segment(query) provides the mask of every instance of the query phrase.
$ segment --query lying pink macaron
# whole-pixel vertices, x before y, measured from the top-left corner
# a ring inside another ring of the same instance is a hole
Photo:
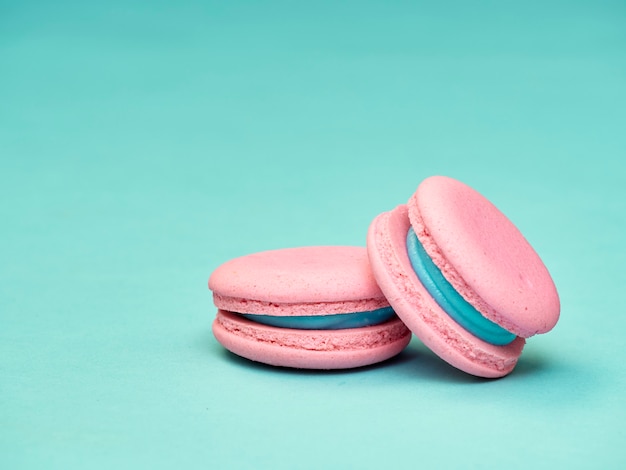
[[[216,338],[225,348],[240,356],[270,365],[312,369],[336,369],[357,367],[376,363],[391,358],[403,350],[410,341],[411,333],[395,314],[376,283],[369,267],[366,249],[361,247],[328,246],[294,248],[262,252],[230,260],[217,268],[210,277],[209,284],[218,312],[213,324],[213,331]]]
[[[371,266],[378,284],[399,317],[433,352],[455,367],[473,375],[492,378],[504,376],[514,369],[525,343],[525,338],[551,330],[559,319],[560,303],[554,283],[547,269],[535,251],[511,221],[483,196],[465,184],[447,177],[435,176],[424,180],[407,203],[374,219],[368,232],[367,247]]]

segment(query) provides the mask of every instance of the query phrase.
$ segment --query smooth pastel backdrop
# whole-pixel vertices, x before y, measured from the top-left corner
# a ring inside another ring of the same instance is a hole
[[[170,2],[0,2],[0,467],[5,468],[367,468],[626,468],[626,375],[624,289],[626,172],[626,5],[622,2]],[[230,258],[257,251],[299,245],[364,244],[368,224],[375,215],[407,200],[423,177],[440,173],[461,179],[489,197],[519,226],[552,271],[562,299],[562,320],[551,333],[530,339],[515,373],[497,382],[475,379],[449,368],[415,340],[398,358],[380,366],[341,372],[305,372],[260,366],[226,353],[209,332],[215,311],[205,282],[213,269]]]

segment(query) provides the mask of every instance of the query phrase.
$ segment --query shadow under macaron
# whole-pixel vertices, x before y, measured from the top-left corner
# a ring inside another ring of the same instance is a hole
[[[414,337],[408,346],[399,354],[382,362],[360,367],[340,369],[304,369],[275,366],[251,360],[237,355],[229,351],[218,344],[208,348],[207,336],[202,335],[201,344],[214,356],[215,360],[223,360],[237,367],[271,373],[308,376],[323,375],[336,375],[362,373],[383,368],[394,368],[395,372],[422,381],[442,382],[462,384],[479,384],[487,382],[504,380],[508,377],[515,377],[530,376],[540,374],[550,368],[550,361],[542,355],[536,354],[523,354],[511,374],[498,379],[477,377],[466,373],[453,367],[440,358]],[[210,340],[215,341],[213,336],[209,334]]]
[[[417,359],[415,352],[407,348],[397,355],[391,358],[377,363],[359,367],[338,369],[310,369],[275,366],[251,360],[237,355],[224,348],[219,353],[219,359],[227,361],[235,366],[245,368],[251,370],[263,371],[271,373],[308,376],[321,375],[336,375],[361,373],[387,367],[391,367],[406,366]]]
[[[510,374],[497,378],[484,378],[466,373],[452,366],[439,357],[418,340],[414,338],[409,347],[414,349],[415,360],[405,368],[404,372],[422,380],[429,380],[435,382],[443,382],[463,384],[482,384],[490,382],[498,382],[509,378],[536,375],[550,369],[550,362],[546,357],[535,354],[522,355],[519,359],[517,364]]]

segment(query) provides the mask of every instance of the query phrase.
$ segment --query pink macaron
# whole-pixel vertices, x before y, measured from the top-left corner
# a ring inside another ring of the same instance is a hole
[[[218,313],[213,323],[213,332],[217,340],[228,350],[247,359],[277,366],[313,369],[335,369],[359,367],[380,362],[395,356],[405,348],[410,341],[411,333],[394,312],[376,283],[369,265],[366,249],[362,247],[334,246],[322,246],[281,249],[253,254],[228,261],[217,268],[210,277],[209,284]]]
[[[398,316],[431,350],[454,367],[476,376],[492,378],[505,376],[514,369],[525,343],[525,338],[548,331],[554,327],[560,315],[560,302],[554,283],[547,269],[533,248],[510,220],[483,196],[469,186],[448,177],[434,176],[423,181],[408,202],[375,218],[368,231],[367,246],[370,263],[378,284]]]

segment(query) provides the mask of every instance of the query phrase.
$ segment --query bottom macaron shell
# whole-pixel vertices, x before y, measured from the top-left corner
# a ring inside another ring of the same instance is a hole
[[[378,284],[399,317],[422,342],[436,354],[451,365],[470,374],[487,378],[495,378],[505,376],[513,370],[525,344],[525,340],[519,337],[506,346],[498,346],[487,343],[469,333],[448,316],[428,293],[417,277],[409,260],[406,245],[406,236],[410,226],[407,208],[404,204],[391,211],[381,214],[373,221],[369,229],[367,242],[369,259]]]
[[[213,332],[218,341],[228,350],[238,355],[254,361],[276,366],[312,369],[339,369],[359,367],[374,364],[388,359],[400,353],[408,344],[411,338],[411,333],[400,319],[396,318],[380,325],[359,328],[339,330],[300,330],[273,327],[250,321],[236,314],[219,309],[213,325]]]

